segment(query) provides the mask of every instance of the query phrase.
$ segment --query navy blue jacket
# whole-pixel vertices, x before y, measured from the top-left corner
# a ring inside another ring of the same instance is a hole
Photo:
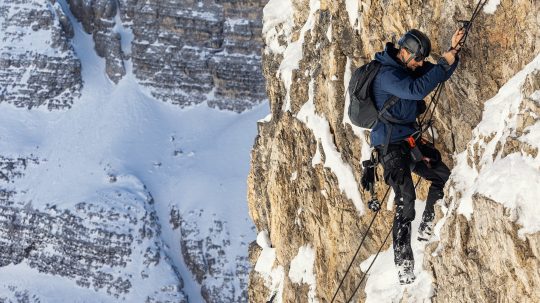
[[[398,61],[397,56],[398,51],[392,43],[387,43],[385,51],[376,53],[375,60],[379,61],[382,65],[372,85],[374,100],[379,111],[386,101],[392,96],[396,96],[400,98],[394,106],[389,109],[389,113],[395,118],[401,120],[405,120],[411,123],[406,125],[393,124],[390,143],[395,143],[400,141],[414,133],[416,129],[414,125],[417,115],[417,102],[424,99],[441,82],[448,80],[455,70],[458,63],[458,56],[453,65],[433,64],[427,61],[423,63],[423,66],[418,68],[414,71],[407,69],[403,64]],[[385,144],[388,129],[384,123],[379,122],[371,132],[371,146],[376,146]]]

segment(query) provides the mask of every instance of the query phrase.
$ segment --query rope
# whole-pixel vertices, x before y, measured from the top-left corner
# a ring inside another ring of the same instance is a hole
[[[371,221],[367,229],[364,234],[360,243],[351,261],[348,266],[348,267],[335,292],[332,298],[331,303],[333,303],[344,281],[348,274],[350,269],[356,258],[363,244],[372,225],[379,212],[378,210],[373,216]],[[385,199],[390,190],[390,186],[389,185],[382,200],[384,202]]]
[[[389,229],[389,230],[385,238],[385,239],[379,248],[374,258],[370,264],[368,268],[355,288],[352,295],[349,298],[346,302],[349,303],[353,298],[360,286],[367,276],[370,270],[380,253],[383,247],[384,247],[389,236],[392,231],[393,227],[391,225]],[[416,191],[416,189],[422,179],[420,178],[419,178],[414,187]]]
[[[390,234],[391,234],[392,228],[391,226],[383,242],[374,258],[370,264],[368,268],[362,277],[362,278],[354,290],[352,295],[347,301],[347,303],[351,301],[359,288],[367,275],[367,274],[371,268],[378,256],[382,249],[386,243]]]
[[[427,119],[427,122],[430,126],[432,123],[432,119],[436,108],[446,81],[444,81],[438,85],[434,93],[430,103],[425,112],[425,113],[419,123],[421,129],[420,133],[424,133],[423,122],[429,114],[429,119]],[[487,2],[489,0],[479,0],[473,11],[470,21],[466,21],[465,28],[465,33],[458,43],[458,45],[464,45],[468,36],[473,23],[478,16],[480,12]],[[433,110],[431,108],[433,104]],[[434,143],[434,138],[432,138],[432,139]]]
[[[474,10],[471,18],[466,25],[465,28],[466,31],[464,36],[463,36],[461,40],[458,44],[465,44],[467,38],[471,27],[473,23],[479,14],[481,10],[487,3],[488,0],[479,0]]]

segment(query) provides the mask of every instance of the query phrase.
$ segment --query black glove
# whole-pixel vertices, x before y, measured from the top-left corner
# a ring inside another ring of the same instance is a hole
[[[417,101],[417,117],[424,113],[426,111],[427,107],[426,102],[424,100],[421,100]]]
[[[363,169],[361,179],[361,185],[364,190],[370,190],[373,186],[375,182],[375,168],[371,160],[367,160],[362,162]]]

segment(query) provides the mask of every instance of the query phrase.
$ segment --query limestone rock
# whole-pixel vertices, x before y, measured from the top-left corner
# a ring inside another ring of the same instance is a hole
[[[57,1],[14,0],[0,3],[0,101],[13,104],[18,107],[30,108],[43,106],[50,110],[69,108],[79,96],[82,82],[81,77],[81,65],[69,43],[69,37],[73,36],[73,30]]]
[[[247,302],[247,279],[249,274],[250,266],[246,257],[237,256],[232,264],[226,256],[231,255],[231,235],[228,230],[228,223],[216,218],[209,224],[208,231],[209,236],[203,239],[201,235],[206,231],[197,223],[200,217],[205,215],[205,210],[192,211],[183,216],[175,208],[171,212],[171,222],[173,226],[180,229],[182,255],[187,266],[201,285],[201,293],[206,302]],[[247,243],[243,242],[245,248],[247,251]]]
[[[372,58],[374,53],[383,49],[385,42],[395,40],[409,28],[419,28],[431,37],[434,58],[448,48],[452,34],[459,26],[455,20],[469,19],[475,4],[471,1],[364,1],[293,0],[289,1],[270,1],[265,9],[263,67],[272,114],[258,125],[259,131],[252,153],[251,169],[248,181],[248,197],[250,212],[258,231],[268,231],[275,255],[272,270],[283,269],[283,275],[272,275],[255,270],[250,275],[250,301],[263,302],[274,298],[274,302],[329,302],[333,295],[370,221],[366,206],[367,196],[349,184],[359,184],[361,170],[360,161],[369,157],[367,132],[351,126],[346,115],[348,100],[345,93],[352,70]],[[434,117],[439,147],[446,162],[453,167],[452,153],[465,151],[472,137],[472,130],[480,121],[484,102],[495,95],[500,87],[540,52],[539,7],[537,2],[503,0],[493,14],[480,13],[461,55],[460,68],[446,84]],[[497,251],[502,255],[492,267],[487,259],[477,262],[462,260],[468,267],[457,262],[462,251],[490,233],[472,234],[478,223],[464,222],[458,216],[446,219],[443,243],[452,243],[452,235],[457,233],[477,238],[474,242],[461,242],[454,252],[447,244],[444,258],[439,255],[429,262],[436,290],[448,288],[434,299],[439,302],[468,302],[478,281],[470,284],[464,279],[450,277],[458,272],[464,277],[485,277],[491,283],[503,283],[519,275],[511,290],[495,290],[497,300],[512,300],[518,293],[520,298],[536,298],[531,293],[539,287],[536,283],[538,256],[531,253],[538,241],[532,236],[524,243],[515,236],[516,223],[500,217],[503,209],[499,206],[489,206],[490,229],[505,221],[505,229],[485,243],[495,243],[500,235],[506,244]],[[340,302],[353,292],[362,275],[358,263],[377,251],[392,222],[393,211],[382,211],[376,220],[338,296]],[[316,281],[316,295],[312,300],[305,284],[293,283],[289,275],[289,268],[300,247],[310,244],[317,253],[312,272]],[[536,102],[525,102],[519,116],[521,125],[536,123]],[[518,148],[536,157],[537,149],[509,140],[500,144],[500,148],[510,153]],[[493,291],[484,290],[475,294],[475,301],[493,302]],[[251,248],[249,252],[255,266],[265,253],[264,249]],[[428,185],[424,181],[417,192],[419,199],[425,199]],[[515,270],[506,276],[498,264],[504,264]],[[382,182],[379,186],[379,199],[383,198],[386,187]],[[488,254],[483,245],[484,251],[470,254],[479,258]],[[361,288],[357,300],[362,301],[366,298]],[[457,286],[462,289],[448,296]],[[489,272],[479,272],[489,266]],[[482,284],[486,289],[491,284]]]
[[[71,207],[48,204],[45,209],[33,208],[32,203],[18,200],[17,192],[8,189],[13,179],[21,177],[27,168],[40,165],[41,160],[31,157],[23,157],[15,159],[0,156],[0,243],[0,267],[23,263],[41,274],[68,278],[76,283],[71,287],[89,288],[108,295],[119,300],[145,300],[149,302],[187,302],[187,297],[182,291],[183,283],[166,256],[160,238],[161,228],[157,221],[152,198],[141,186],[139,194],[123,190],[121,182],[135,182],[131,176],[119,176],[118,187],[111,185],[111,190],[102,192],[92,200],[78,202]],[[30,290],[21,289],[15,284],[9,292],[16,298],[28,298],[18,302],[39,302],[39,298],[32,296]],[[155,288],[149,289],[143,285],[152,283]],[[69,289],[71,284],[65,284],[61,286]],[[63,301],[72,299],[64,295]],[[7,294],[2,289],[2,295]]]
[[[240,112],[266,99],[263,79],[260,72],[260,55],[261,43],[260,38],[262,6],[265,1],[185,1],[170,0],[166,1],[125,2],[123,13],[126,20],[132,20],[132,28],[134,36],[132,54],[134,73],[143,85],[147,86],[156,98],[182,106],[207,102],[210,106]]]

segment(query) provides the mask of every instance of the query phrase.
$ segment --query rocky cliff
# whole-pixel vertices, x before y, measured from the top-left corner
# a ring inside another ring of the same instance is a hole
[[[126,60],[131,60],[134,73],[142,85],[146,86],[155,98],[184,107],[205,102],[212,107],[240,112],[250,108],[266,100],[264,79],[261,72],[261,20],[263,1],[162,1],[102,0],[96,1],[68,0],[70,11],[82,24],[86,32],[92,35],[98,55],[106,60],[105,72],[111,81],[118,83],[127,73]],[[79,98],[82,85],[80,59],[69,44],[73,34],[72,25],[56,0],[41,2],[26,0],[18,0],[0,4],[0,67],[0,101],[30,108],[43,105],[49,109],[68,108]]]
[[[6,102],[21,107],[31,108],[41,106],[51,109],[69,108],[80,95],[80,90],[82,82],[80,73],[81,65],[68,41],[73,35],[72,27],[64,13],[56,1],[34,1],[16,0],[0,3],[0,102]]]
[[[251,215],[260,234],[257,243],[250,247],[250,259],[255,268],[250,277],[249,297],[252,302],[330,302],[372,217],[366,206],[367,196],[359,187],[361,160],[369,158],[368,133],[351,125],[346,114],[348,81],[353,70],[373,57],[374,52],[382,50],[385,42],[395,40],[409,28],[417,28],[430,35],[434,51],[433,58],[448,48],[451,35],[461,25],[456,21],[470,18],[476,1],[320,1],[270,0],[264,9],[263,35],[265,43],[263,65],[272,114],[258,124],[259,132],[252,153],[248,198]],[[395,273],[386,274],[375,268],[355,297],[356,301],[396,301],[415,302],[430,299],[437,302],[481,302],[508,301],[535,302],[539,300],[538,251],[539,230],[534,223],[540,214],[529,206],[535,199],[538,170],[538,144],[534,142],[538,122],[538,67],[525,67],[540,53],[539,8],[537,1],[490,1],[481,12],[472,30],[457,71],[447,83],[434,116],[438,148],[443,151],[443,158],[455,170],[446,190],[446,198],[438,204],[437,241],[415,250],[419,279],[410,287],[398,287]],[[377,252],[392,222],[392,202],[390,198],[386,209],[379,214],[337,297],[337,302],[346,302],[368,266],[361,262]],[[526,159],[523,165],[533,176],[522,180],[517,173],[510,173],[514,158]],[[496,96],[512,105],[510,110],[503,108],[485,112],[484,103]],[[532,194],[496,194],[502,183]],[[419,206],[426,197],[428,184],[421,182],[418,191]],[[392,262],[389,242],[382,248],[385,252],[378,262]],[[512,78],[514,94],[497,93]],[[475,129],[481,121],[505,121],[498,124],[487,122],[483,130]],[[378,187],[379,198],[383,197],[387,186],[381,183]],[[507,170],[492,169],[506,161]],[[378,299],[374,296],[377,292],[386,294]],[[515,74],[525,69],[520,77]]]
[[[94,37],[96,52],[106,60],[106,72],[110,79],[117,83],[126,73],[125,59],[131,59],[133,63],[133,71],[140,83],[147,87],[154,97],[183,107],[204,102],[210,106],[239,112],[250,108],[266,99],[264,80],[261,73],[261,63],[260,51],[262,43],[260,36],[262,8],[264,1],[180,1],[176,0],[160,1],[107,0],[93,1],[69,0],[70,7],[74,14],[82,23],[86,31]],[[129,33],[122,37],[121,32]]]
[[[183,283],[164,250],[160,236],[161,227],[157,220],[153,199],[139,180],[131,176],[116,176],[110,179],[111,187],[96,194],[92,199],[75,203],[71,208],[72,201],[47,204],[45,209],[35,208],[31,201],[24,201],[16,197],[30,189],[24,188],[13,189],[10,184],[25,175],[27,169],[31,170],[48,161],[31,156],[13,159],[1,157],[0,162],[1,187],[0,226],[1,241],[0,256],[0,266],[5,268],[22,262],[50,280],[50,287],[56,288],[58,300],[68,300],[66,293],[74,291],[67,282],[57,283],[58,278],[66,278],[74,282],[81,290],[90,289],[98,292],[93,295],[104,301],[99,292],[105,293],[118,300],[145,300],[145,302],[188,302],[187,297],[182,291]],[[40,302],[40,296],[34,296],[33,301],[26,301],[16,296],[31,293],[37,290],[31,275],[17,270],[1,287],[0,300],[12,302],[12,295],[15,302]],[[92,297],[83,291],[77,295],[82,301]],[[126,191],[126,187],[138,188],[138,192]]]

